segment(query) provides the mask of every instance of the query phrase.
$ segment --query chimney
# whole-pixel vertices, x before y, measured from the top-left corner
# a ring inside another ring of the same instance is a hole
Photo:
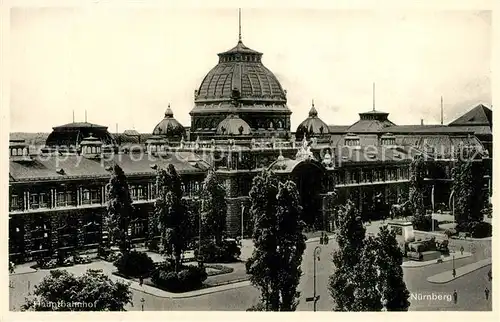
[[[425,125],[424,124],[424,119],[421,119],[421,126]]]

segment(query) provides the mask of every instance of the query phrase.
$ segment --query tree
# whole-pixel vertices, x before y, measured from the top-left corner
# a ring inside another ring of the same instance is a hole
[[[356,288],[354,281],[357,279],[356,274],[360,274],[357,270],[360,257],[353,254],[361,254],[364,246],[365,230],[357,209],[352,201],[348,200],[347,204],[339,210],[338,230],[336,238],[339,248],[333,254],[333,261],[336,268],[334,272],[330,277],[329,286],[330,293],[335,303],[334,309],[337,311],[352,311],[356,308],[355,304]]]
[[[456,158],[456,162],[452,171],[454,196],[455,200],[455,216],[458,230],[462,230],[469,231],[470,224],[483,221],[483,215],[482,211],[485,204],[485,194],[483,189],[484,181],[484,168],[477,150],[464,147],[458,151]]]
[[[425,184],[424,180],[426,173],[426,167],[423,155],[417,154],[413,159],[410,165],[409,173],[410,177],[409,191],[409,195],[410,207],[412,211],[414,217],[414,222],[421,222],[425,217],[425,205],[424,198]]]
[[[183,193],[182,186],[182,182],[180,177],[172,164],[168,164],[167,170],[163,169],[158,170],[156,181],[157,198],[155,202],[155,217],[160,226],[162,253],[174,259],[175,265],[175,272],[179,272],[181,265],[181,258],[188,244],[188,236],[191,231],[189,216],[186,205],[182,199]]]
[[[372,236],[365,239],[361,252],[359,254],[359,259],[354,268],[350,273],[354,291],[353,294],[353,302],[348,304],[350,306],[349,311],[379,311],[383,308],[381,292],[379,285],[380,268],[373,264],[378,262],[379,255],[378,253],[379,245],[376,238]]]
[[[21,309],[35,311],[125,311],[125,305],[132,302],[132,293],[129,288],[129,284],[111,281],[102,271],[89,269],[84,275],[76,276],[64,270],[51,270],[49,275],[44,278],[35,288],[33,292],[34,296],[27,298],[25,303]]]
[[[117,163],[113,167],[113,173],[106,187],[108,204],[107,202],[107,217],[105,218],[110,235],[111,241],[113,244],[117,244],[122,252],[129,252],[131,245],[130,237],[128,232],[131,220],[134,212],[134,208],[132,202],[126,177],[121,167]]]
[[[376,263],[380,272],[378,280],[380,284],[379,288],[381,293],[383,303],[387,311],[407,311],[410,305],[408,299],[410,295],[403,278],[403,270],[401,266],[403,261],[403,253],[398,244],[395,233],[387,228],[387,226],[382,226],[376,239],[378,255]]]
[[[216,245],[221,245],[226,229],[226,221],[227,207],[225,198],[226,194],[225,188],[220,183],[215,172],[211,170],[208,173],[204,181],[201,193],[202,204],[201,209],[201,214],[203,214],[202,237],[213,237]]]
[[[295,183],[289,181],[280,184],[272,172],[265,171],[253,179],[253,186],[250,192],[252,217],[254,222],[253,237],[255,248],[248,265],[252,284],[260,289],[261,294],[259,307],[268,311],[292,311],[296,309],[299,294],[296,289],[300,281],[302,256],[305,249],[305,237],[302,233],[304,223],[300,220],[302,209],[300,205],[298,192]]]

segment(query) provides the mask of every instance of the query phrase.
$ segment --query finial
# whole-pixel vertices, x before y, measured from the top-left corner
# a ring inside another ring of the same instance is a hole
[[[309,117],[316,117],[318,114],[316,108],[315,110],[314,102],[314,98],[312,101],[312,105],[310,110],[309,113]]]
[[[373,111],[375,111],[375,81],[373,84],[373,95],[372,93],[373,97]]]
[[[167,109],[165,113],[165,117],[173,117],[173,113],[170,106],[170,104],[169,102]]]
[[[443,114],[443,96],[441,96],[441,125],[443,125],[443,120],[444,122],[443,117],[444,119]]]
[[[239,42],[243,41],[242,40],[241,29],[241,8],[239,8]]]

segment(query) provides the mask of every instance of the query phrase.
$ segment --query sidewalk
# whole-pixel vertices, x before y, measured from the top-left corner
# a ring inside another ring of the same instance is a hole
[[[489,258],[488,259],[482,260],[471,264],[456,268],[456,275],[457,276],[453,277],[452,270],[447,271],[427,278],[427,281],[431,283],[442,284],[447,283],[455,279],[465,275],[486,266],[491,265],[493,259]]]
[[[422,267],[434,264],[438,264],[437,258],[432,260],[426,261],[413,261],[411,260],[403,262],[402,267],[407,268],[413,268]],[[456,260],[472,256],[472,253],[463,251],[463,254],[457,253],[450,253],[450,256],[447,256],[442,258],[442,262],[447,262],[453,260],[453,256],[451,255],[454,255],[455,260]]]

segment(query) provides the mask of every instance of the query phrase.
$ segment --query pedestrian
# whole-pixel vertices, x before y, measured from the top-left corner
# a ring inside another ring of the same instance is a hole
[[[143,286],[143,279],[142,275],[139,279],[139,285],[142,286]]]
[[[453,295],[453,299],[455,304],[457,304],[458,300],[458,294],[456,290],[454,290]]]
[[[327,234],[325,234],[324,239],[324,243],[325,245],[328,244],[329,238]]]
[[[463,244],[460,249],[461,255],[463,255],[463,253],[464,249]]]
[[[492,273],[491,269],[490,269],[487,275],[490,282],[492,279]]]
[[[484,293],[485,291],[485,297],[487,301],[489,298],[489,292],[490,292],[488,288],[486,286]]]
[[[321,232],[320,243],[321,244],[325,243],[324,242],[324,232]]]

